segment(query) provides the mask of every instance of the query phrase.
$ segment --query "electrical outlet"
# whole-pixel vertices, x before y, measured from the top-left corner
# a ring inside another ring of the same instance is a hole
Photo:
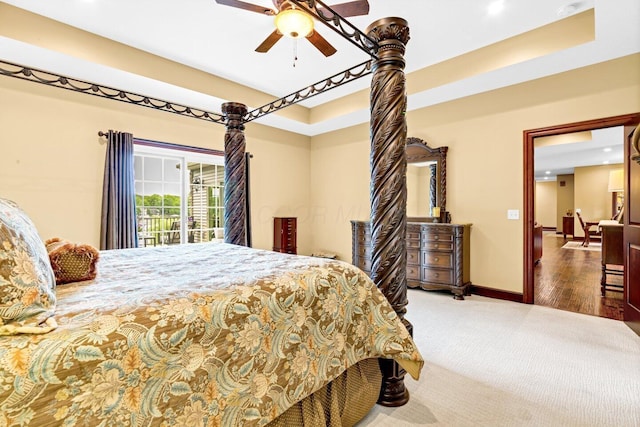
[[[507,212],[507,218],[510,220],[518,220],[520,217],[519,210],[517,209],[509,209]]]

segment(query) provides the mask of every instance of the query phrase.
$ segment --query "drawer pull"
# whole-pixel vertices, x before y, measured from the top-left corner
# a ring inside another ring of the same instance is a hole
[[[434,240],[439,240],[439,236],[437,235],[435,235],[434,238]]]
[[[434,244],[434,248],[437,249],[439,248],[439,244],[435,243],[437,244]]]
[[[435,278],[439,278],[440,273],[439,275],[439,273],[436,273],[434,274]]]
[[[435,262],[438,262],[439,260],[438,256],[437,258],[436,256],[434,259]]]

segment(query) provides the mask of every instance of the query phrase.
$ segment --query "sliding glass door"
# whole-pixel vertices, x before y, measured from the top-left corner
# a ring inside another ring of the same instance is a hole
[[[196,153],[171,145],[169,149],[156,143],[152,146],[144,144],[135,144],[135,169],[136,209],[140,246],[153,246],[205,242],[223,242],[224,212],[224,157],[218,154]]]

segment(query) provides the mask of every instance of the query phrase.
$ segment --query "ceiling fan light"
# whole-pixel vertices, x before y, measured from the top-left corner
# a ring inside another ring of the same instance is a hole
[[[299,38],[306,37],[314,30],[314,23],[311,16],[297,9],[288,9],[280,12],[276,15],[275,24],[279,32],[285,36],[292,38]]]

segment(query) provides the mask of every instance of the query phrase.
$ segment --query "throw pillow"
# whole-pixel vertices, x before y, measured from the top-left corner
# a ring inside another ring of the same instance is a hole
[[[97,274],[97,262],[99,258],[99,252],[92,246],[85,244],[76,244],[56,238],[53,238],[46,241],[46,246],[55,276],[57,285],[68,283],[94,279]]]
[[[45,246],[39,235],[35,226],[27,214],[13,202],[0,198],[0,335],[19,333],[41,333],[50,330],[51,320],[47,322],[47,327],[41,327],[53,314],[56,302],[55,291],[55,279]]]

